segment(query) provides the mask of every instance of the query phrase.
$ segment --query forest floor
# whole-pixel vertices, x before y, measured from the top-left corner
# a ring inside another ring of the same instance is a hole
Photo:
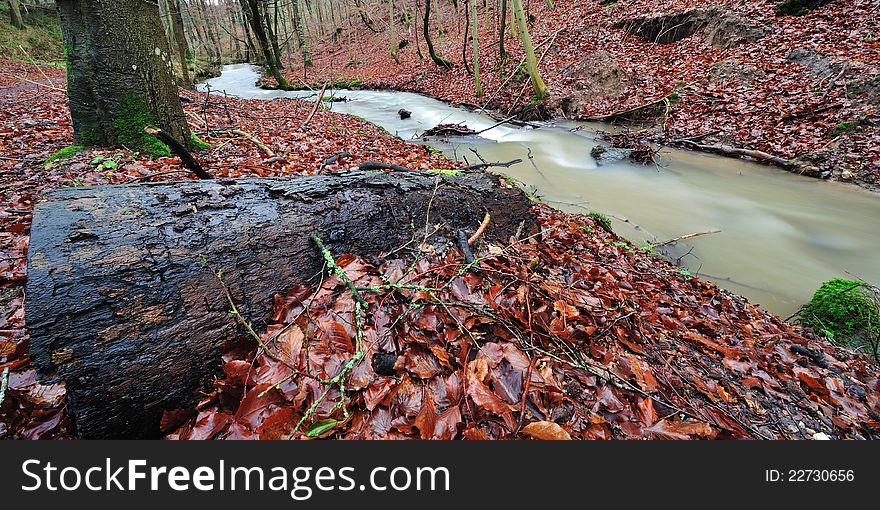
[[[398,287],[363,294],[367,303],[361,328],[356,327],[354,300],[339,277],[329,277],[313,288],[291,281],[289,293],[276,297],[277,306],[261,338],[273,354],[261,351],[253,337],[227,342],[222,374],[194,408],[165,413],[162,426],[168,438],[296,438],[304,435],[342,438],[876,438],[880,437],[880,370],[863,356],[835,347],[722,289],[682,273],[673,265],[606,230],[598,219],[564,214],[536,204],[542,233],[504,246],[476,245],[477,262],[466,265],[460,252],[421,253],[415,261],[383,256],[378,265],[342,254],[336,261],[359,287],[397,281]],[[31,210],[41,194],[56,188],[191,178],[175,158],[155,158],[121,149],[86,149],[59,159],[50,157],[73,142],[64,79],[56,71],[0,60],[0,372],[4,381],[0,411],[0,438],[72,438],[63,385],[41,385],[27,351],[28,337],[24,309]],[[300,130],[313,106],[296,100],[242,100],[181,91],[191,129],[213,147],[196,153],[206,169],[219,177],[304,175],[349,169],[366,160],[398,164],[415,170],[454,169],[458,165],[417,145],[410,145],[359,119],[321,110]],[[348,374],[344,395],[326,381],[338,374],[357,349],[366,355]],[[258,138],[272,154],[232,131],[242,129]]]
[[[851,182],[869,189],[880,190],[880,17],[874,0],[837,0],[804,16],[776,16],[774,0],[621,0],[602,6],[598,0],[556,0],[552,12],[541,1],[530,2],[531,33],[543,78],[551,90],[550,98],[535,102],[527,75],[522,70],[523,51],[510,29],[504,39],[508,57],[499,58],[498,16],[491,1],[487,13],[480,6],[480,65],[484,97],[475,97],[470,42],[465,48],[464,15],[443,16],[445,36],[433,36],[435,49],[454,64],[452,71],[440,68],[429,59],[418,22],[408,28],[398,21],[398,39],[408,42],[398,53],[400,64],[391,58],[387,15],[373,20],[379,34],[366,29],[359,22],[337,34],[334,41],[311,48],[313,67],[304,70],[297,56],[290,57],[285,74],[292,85],[356,81],[363,87],[415,91],[459,104],[491,108],[526,117],[553,115],[582,120],[602,120],[636,124],[641,139],[693,149],[698,145],[723,145],[762,151],[786,160],[798,159],[797,172]],[[640,16],[693,12],[691,19],[670,17],[641,22]],[[443,13],[453,9],[447,2],[439,2]]]

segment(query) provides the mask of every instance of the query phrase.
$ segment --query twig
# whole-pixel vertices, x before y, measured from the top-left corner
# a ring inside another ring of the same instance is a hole
[[[253,143],[270,158],[276,157],[276,153],[267,146],[253,135],[240,129],[234,129],[229,132],[237,135],[247,139]]]
[[[467,239],[467,246],[473,246],[477,241],[483,234],[488,226],[491,218],[490,214],[487,211],[484,218],[478,228],[475,232],[471,237]]]
[[[722,232],[718,229],[711,229],[713,230],[692,233],[684,235],[661,242],[657,243],[650,243],[653,248],[664,246],[688,239],[700,236]]]
[[[243,318],[236,305],[233,299],[230,291],[228,287],[222,279],[222,271],[215,272],[215,274],[231,308],[231,314],[235,317],[237,321],[245,327],[251,337],[255,339],[258,344],[269,357],[276,361],[284,363],[282,359],[269,349],[269,348],[263,341],[253,328],[251,323]]]
[[[325,82],[321,90],[317,95],[317,97],[313,107],[306,119],[305,119],[295,131],[299,131],[303,129],[312,119],[316,113],[322,102],[324,93],[326,90],[328,83],[329,82]]]
[[[169,146],[172,151],[180,158],[184,165],[188,168],[201,179],[213,179],[213,176],[203,169],[188,150],[169,133],[159,128],[152,126],[145,126],[143,131],[148,134],[154,136]]]

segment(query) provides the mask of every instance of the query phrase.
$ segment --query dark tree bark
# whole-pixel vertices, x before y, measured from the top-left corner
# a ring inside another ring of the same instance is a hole
[[[191,88],[193,82],[189,74],[188,59],[190,52],[186,36],[182,17],[179,5],[179,0],[165,0],[169,18],[168,23],[171,28],[175,47],[177,51],[178,57],[181,67],[182,76],[185,88]]]
[[[452,64],[443,57],[436,53],[430,35],[429,30],[430,12],[432,0],[425,0],[425,10],[423,22],[423,34],[430,56],[436,65],[449,69],[452,69]]]
[[[270,42],[275,63],[276,66],[280,69],[284,68],[281,58],[281,53],[277,36],[277,8],[276,8],[274,17],[276,22],[274,28],[270,16],[270,8],[268,0],[263,0],[263,17],[268,38]]]
[[[240,2],[244,15],[248,22],[252,32],[257,40],[257,43],[267,66],[278,84],[282,88],[287,88],[288,84],[286,80],[281,74],[276,64],[274,55],[267,36],[261,12],[259,6],[259,0],[240,0]]]
[[[123,146],[156,154],[167,154],[168,148],[142,130],[147,125],[157,125],[185,144],[189,142],[189,133],[181,104],[168,45],[159,16],[157,1],[93,0],[57,0],[68,63],[67,82],[75,138],[80,145]]]
[[[317,234],[336,257],[346,251],[365,256],[387,252],[420,237],[430,208],[429,228],[441,223],[445,226],[429,240],[439,246],[454,244],[460,230],[471,236],[487,211],[492,218],[485,237],[505,243],[521,228],[525,235],[536,228],[530,202],[522,190],[500,187],[496,177],[481,172],[464,172],[457,176],[439,176],[416,172],[352,172],[337,175],[284,179],[253,179],[60,189],[49,194],[35,207],[30,243],[26,309],[31,352],[43,381],[65,380],[71,409],[80,437],[156,437],[163,410],[192,406],[198,394],[220,370],[220,344],[241,334],[215,272],[219,270],[241,314],[258,328],[271,313],[274,295],[301,283],[313,283],[323,269],[322,257],[308,238]]]

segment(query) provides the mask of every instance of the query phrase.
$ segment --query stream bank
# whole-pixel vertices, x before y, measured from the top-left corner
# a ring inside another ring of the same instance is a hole
[[[642,137],[667,144],[694,138],[702,145],[725,145],[761,151],[782,159],[799,161],[797,170],[875,190],[880,189],[880,119],[877,109],[880,92],[880,41],[870,35],[880,32],[874,2],[863,0],[837,0],[801,16],[777,16],[777,0],[722,0],[620,0],[613,2],[558,0],[551,11],[541,2],[530,2],[531,31],[542,75],[552,92],[549,98],[535,104],[527,76],[517,70],[523,54],[513,34],[506,34],[507,58],[501,59],[497,52],[498,14],[490,2],[487,13],[480,9],[480,30],[483,97],[476,96],[472,78],[462,61],[463,27],[453,22],[445,26],[446,35],[433,38],[438,51],[453,61],[453,70],[439,68],[425,54],[418,25],[402,28],[398,36],[409,43],[398,52],[399,64],[388,55],[388,35],[343,27],[334,42],[326,41],[311,48],[313,66],[304,69],[295,56],[288,59],[285,73],[290,83],[357,82],[366,87],[423,93],[458,104],[486,107],[515,115],[523,109],[580,120],[649,121],[653,126]],[[662,39],[649,36],[664,26]],[[441,6],[452,20],[451,6]]]
[[[359,116],[410,143],[426,144],[461,162],[479,162],[472,149],[491,162],[521,159],[522,163],[496,170],[514,178],[553,207],[576,213],[599,211],[612,216],[615,230],[635,243],[632,249],[638,250],[652,240],[665,240],[692,233],[718,230],[722,232],[696,238],[678,246],[683,269],[747,297],[785,318],[809,299],[823,281],[850,273],[872,282],[880,281],[880,268],[874,261],[880,242],[873,219],[880,217],[880,202],[874,194],[843,183],[823,182],[770,167],[740,160],[668,148],[660,152],[661,166],[644,166],[621,160],[599,165],[590,154],[594,147],[604,146],[597,133],[616,129],[608,124],[561,121],[535,124],[540,128],[499,125],[477,136],[422,139],[421,133],[442,123],[461,123],[478,132],[498,124],[494,117],[454,106],[419,94],[381,90],[339,90],[331,92],[344,101],[327,102],[332,111]],[[248,64],[225,67],[222,77],[207,81],[213,91],[252,99],[313,101],[314,96],[304,91],[265,90],[254,85],[260,74]],[[402,120],[398,112],[402,108],[411,112],[411,117]]]

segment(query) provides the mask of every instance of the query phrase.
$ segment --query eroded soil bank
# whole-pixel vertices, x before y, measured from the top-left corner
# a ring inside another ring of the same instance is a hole
[[[542,75],[552,91],[550,98],[535,104],[526,74],[516,71],[524,55],[511,32],[504,39],[509,58],[501,60],[497,52],[498,14],[491,3],[487,13],[480,11],[481,70],[485,96],[476,98],[473,80],[462,61],[463,25],[444,26],[446,36],[434,36],[434,47],[456,65],[451,71],[438,67],[429,59],[417,25],[398,35],[409,43],[399,50],[399,65],[389,56],[389,34],[345,27],[332,42],[312,48],[313,67],[304,70],[294,55],[285,71],[290,83],[355,82],[370,88],[388,88],[418,92],[457,103],[494,108],[526,117],[558,115],[573,119],[647,119],[655,126],[642,134],[646,139],[687,147],[726,144],[799,161],[796,170],[814,176],[844,180],[876,191],[880,185],[880,134],[878,115],[880,60],[879,24],[875,2],[870,0],[836,0],[803,16],[776,16],[776,2],[767,0],[620,0],[613,2],[558,0],[551,12],[543,2],[530,2],[531,28]]]

